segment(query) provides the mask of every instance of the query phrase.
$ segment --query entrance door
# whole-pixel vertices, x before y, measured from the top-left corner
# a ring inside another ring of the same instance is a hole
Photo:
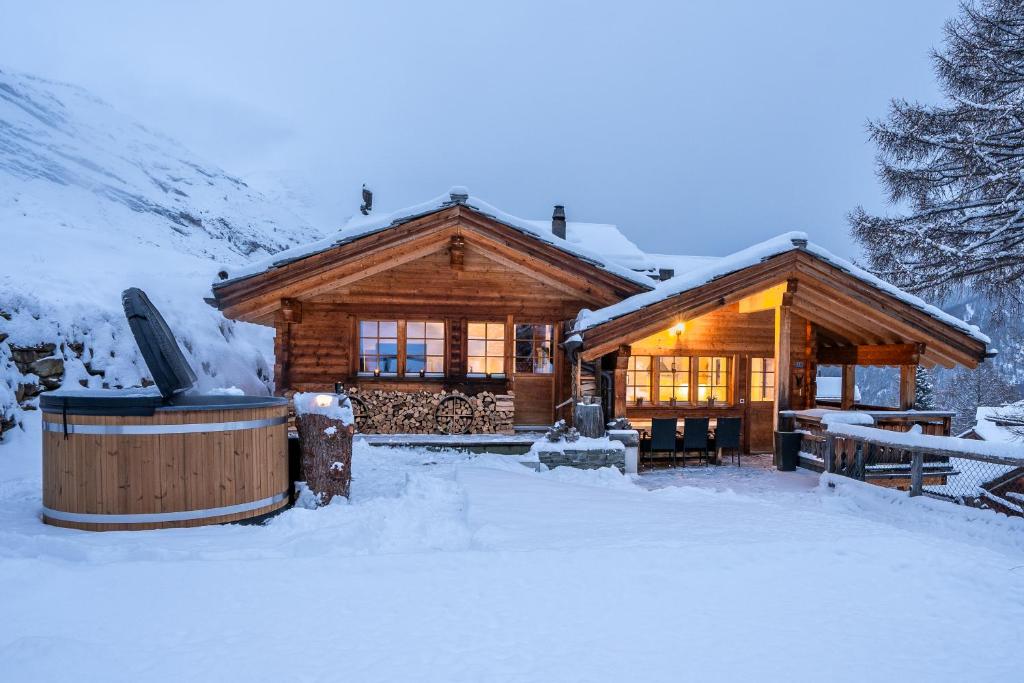
[[[553,325],[546,323],[526,323],[515,321],[514,371],[513,386],[515,394],[514,425],[544,426],[552,424],[554,417],[555,342]]]

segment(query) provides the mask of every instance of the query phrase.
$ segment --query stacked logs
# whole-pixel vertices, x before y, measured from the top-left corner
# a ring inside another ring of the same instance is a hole
[[[472,409],[472,416],[467,418],[469,425],[467,432],[480,434],[495,433],[511,434],[513,430],[514,396],[510,394],[497,394],[490,392],[483,392],[470,396],[458,391],[436,393],[427,391],[406,392],[363,389],[354,387],[344,390],[351,397],[357,420],[357,429],[362,433],[392,434],[399,433],[437,433],[437,409],[443,399],[452,396],[467,400]]]

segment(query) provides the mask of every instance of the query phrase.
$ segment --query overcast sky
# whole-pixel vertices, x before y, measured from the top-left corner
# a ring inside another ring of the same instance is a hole
[[[859,202],[875,210],[886,208],[864,128],[867,118],[884,115],[891,96],[933,101],[939,97],[927,53],[940,44],[942,23],[956,12],[956,0],[616,2],[330,2],[64,2],[0,0],[0,67],[77,83],[233,173],[267,183],[279,178],[308,200],[313,218],[332,225],[357,209],[362,181],[374,187],[378,207],[394,208],[422,201],[458,184],[507,211],[526,217],[547,218],[554,203],[565,203],[570,219],[617,223],[644,248],[653,251],[722,254],[788,229],[806,229],[815,241],[852,256],[844,215]]]

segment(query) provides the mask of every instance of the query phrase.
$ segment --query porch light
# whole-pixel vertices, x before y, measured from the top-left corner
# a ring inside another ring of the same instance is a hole
[[[685,322],[678,322],[669,329],[669,334],[673,336],[679,336],[685,332]]]
[[[334,404],[335,398],[333,395],[325,394],[320,394],[315,397],[315,402],[318,407],[325,408],[331,406],[333,402]]]

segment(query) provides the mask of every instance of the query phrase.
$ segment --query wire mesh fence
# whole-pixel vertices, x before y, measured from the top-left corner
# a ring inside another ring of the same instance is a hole
[[[932,448],[895,443],[885,439],[885,432],[880,431],[878,439],[826,432],[817,434],[805,433],[801,445],[802,456],[812,461],[819,461],[824,471],[882,486],[907,491],[911,496],[924,495],[962,505],[998,511],[1010,515],[1024,516],[1024,462],[1011,458],[984,455],[956,449],[958,439],[949,436],[948,448]]]

